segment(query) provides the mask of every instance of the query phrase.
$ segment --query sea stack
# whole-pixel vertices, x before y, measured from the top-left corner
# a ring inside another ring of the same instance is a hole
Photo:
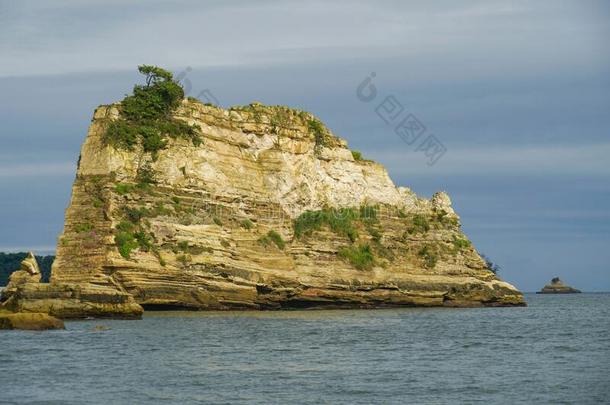
[[[4,301],[8,299],[13,295],[14,295],[18,287],[27,283],[39,283],[41,280],[41,274],[35,255],[31,252],[29,252],[26,258],[21,262],[19,270],[15,271],[10,275],[8,284],[2,292],[0,296],[0,301]]]
[[[581,293],[581,291],[565,284],[557,277],[556,277],[551,280],[551,283],[546,285],[537,293],[540,294],[564,294],[577,293]]]
[[[140,317],[142,309],[183,308],[206,310],[312,308],[365,308],[407,306],[525,306],[522,293],[492,272],[464,234],[448,195],[441,191],[429,199],[419,197],[407,187],[395,187],[383,165],[362,158],[312,114],[282,106],[265,106],[259,103],[225,109],[190,99],[179,100],[172,112],[151,123],[171,135],[154,135],[155,127],[131,129],[123,104],[135,100],[128,97],[123,102],[97,108],[81,153],[63,231],[58,243],[49,286],[31,283],[19,287],[11,303],[14,307],[43,313],[52,305],[58,317],[82,315]],[[148,87],[140,87],[139,92],[153,91]],[[65,311],[57,311],[66,300]]]

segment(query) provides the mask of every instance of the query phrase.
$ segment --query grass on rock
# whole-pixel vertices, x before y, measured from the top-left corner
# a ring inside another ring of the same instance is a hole
[[[132,150],[140,144],[144,152],[150,153],[155,160],[158,152],[167,146],[169,138],[182,138],[187,139],[197,146],[202,142],[198,128],[176,119],[172,115],[184,97],[184,91],[179,83],[175,81],[171,73],[159,67],[147,65],[142,65],[138,67],[139,72],[146,76],[146,85],[134,85],[132,95],[125,97],[119,106],[120,118],[111,122],[103,136],[104,142],[116,148],[128,150]]]
[[[370,270],[375,263],[375,259],[370,244],[360,244],[362,245],[351,246],[343,248],[338,252],[340,257],[348,261],[356,268],[360,270]]]

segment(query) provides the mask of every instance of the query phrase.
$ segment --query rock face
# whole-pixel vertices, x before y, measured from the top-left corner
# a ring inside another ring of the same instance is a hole
[[[74,318],[85,318],[90,317],[103,318],[108,317],[137,319],[141,317],[143,310],[141,306],[137,304],[131,295],[117,289],[88,283],[64,283],[53,282],[49,283],[29,283],[19,286],[13,295],[8,298],[3,304],[3,308],[12,312],[27,313],[46,313],[56,317],[65,319]]]
[[[144,310],[137,304],[131,295],[116,289],[87,283],[56,283],[40,284],[41,274],[35,257],[31,251],[21,264],[21,269],[11,274],[8,286],[3,290],[0,299],[2,309],[17,313],[29,314],[44,313],[63,318],[106,317],[139,318]]]
[[[420,198],[407,188],[395,186],[382,166],[369,160],[355,160],[346,143],[325,129],[310,125],[316,119],[307,113],[282,107],[268,107],[258,104],[225,110],[185,99],[174,117],[200,127],[204,144],[196,146],[185,140],[174,139],[154,157],[137,147],[132,150],[117,149],[102,142],[106,127],[119,115],[116,105],[97,108],[84,146],[52,272],[51,284],[86,286],[88,303],[96,300],[88,291],[95,286],[132,299],[146,308],[185,307],[197,309],[259,309],[324,307],[441,306],[502,306],[526,304],[520,291],[493,275],[461,230],[459,220],[446,193],[438,193],[430,200]],[[63,294],[36,286],[22,289],[14,304],[22,308],[41,308],[35,301],[63,300]],[[65,293],[67,300],[76,300],[73,290]]]
[[[5,329],[36,330],[65,329],[63,321],[45,313],[17,313],[13,314],[0,314],[0,330]]]
[[[541,294],[556,294],[577,293],[581,293],[581,291],[572,287],[565,285],[557,276],[551,280],[551,283],[544,286],[540,291],[536,293]]]
[[[39,283],[41,280],[41,273],[36,259],[33,253],[29,252],[26,258],[21,262],[20,269],[12,273],[9,279],[9,282],[7,286],[2,292],[2,300],[5,300],[11,297],[16,291],[18,287],[28,283]]]

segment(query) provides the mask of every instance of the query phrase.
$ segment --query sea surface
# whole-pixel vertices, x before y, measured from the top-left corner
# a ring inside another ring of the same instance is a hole
[[[148,312],[142,321],[99,320],[66,322],[66,331],[27,332],[23,331],[1,331],[0,336],[0,403],[60,404],[164,404],[228,403],[427,404],[482,403],[579,404],[610,403],[610,293],[567,295],[526,295],[529,306],[524,308],[348,310],[272,312]],[[95,326],[106,326],[111,330],[95,331]]]

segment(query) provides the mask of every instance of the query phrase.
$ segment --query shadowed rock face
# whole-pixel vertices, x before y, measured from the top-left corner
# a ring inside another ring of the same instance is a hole
[[[26,313],[4,314],[0,313],[0,330],[5,329],[36,330],[65,329],[64,322],[45,313]]]
[[[438,193],[430,200],[419,198],[410,189],[395,186],[382,166],[374,162],[354,159],[345,142],[327,130],[311,132],[312,115],[282,107],[267,107],[256,104],[239,109],[225,110],[185,100],[174,116],[201,128],[204,143],[198,147],[185,140],[171,140],[155,159],[140,149],[118,150],[101,142],[107,124],[119,115],[115,105],[97,108],[82,153],[52,272],[52,284],[97,287],[123,294],[143,306],[203,309],[263,309],[329,307],[439,306],[524,305],[523,294],[491,273],[460,229],[459,220],[446,193]],[[301,215],[308,210],[347,216],[351,219],[309,224]],[[144,167],[154,172],[154,184],[138,183]],[[25,303],[38,293],[24,290],[20,300]],[[300,221],[306,231],[295,233],[295,221]]]
[[[557,276],[551,280],[551,283],[544,286],[538,293],[541,294],[555,294],[576,293],[581,293],[581,291],[572,287],[565,285]]]

